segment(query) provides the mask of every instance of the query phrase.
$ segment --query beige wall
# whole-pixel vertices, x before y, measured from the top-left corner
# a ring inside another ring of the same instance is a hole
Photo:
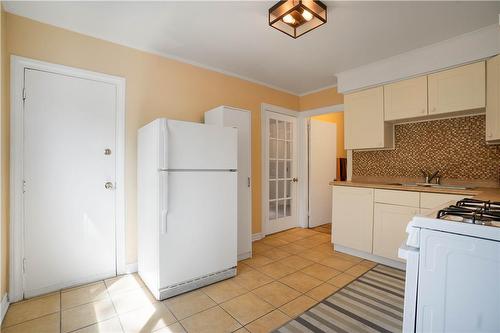
[[[162,117],[199,122],[203,120],[203,112],[222,104],[250,110],[252,114],[252,140],[253,232],[260,232],[261,201],[260,148],[260,107],[262,102],[281,106],[295,110],[299,110],[299,97],[246,81],[169,59],[136,50],[41,23],[7,13],[4,17],[2,32],[7,32],[6,39],[7,55],[17,55],[44,61],[120,76],[126,78],[126,164],[125,170],[126,182],[126,231],[127,263],[136,262],[136,133],[138,128],[158,117]],[[3,105],[2,110],[2,135],[3,197],[2,215],[5,227],[8,219],[8,201],[5,195],[8,191],[9,143],[9,109]],[[2,271],[6,272],[7,258],[4,250]],[[2,78],[3,83],[9,80],[7,72]],[[6,290],[4,285],[2,291]]]
[[[1,296],[7,289],[9,197],[9,127],[10,119],[8,103],[9,89],[9,56],[14,55],[120,76],[126,78],[126,164],[125,170],[126,182],[126,231],[127,263],[136,262],[136,132],[139,127],[158,117],[164,117],[192,121],[202,121],[204,111],[223,104],[250,110],[252,114],[252,138],[253,233],[261,231],[260,117],[260,103],[268,103],[300,111],[336,104],[343,103],[343,97],[333,88],[300,97],[289,94],[257,84],[119,45],[34,21],[29,19],[2,12],[1,26],[1,70],[2,86],[1,90],[2,198],[1,214],[2,220],[2,284],[0,288]]]
[[[333,88],[328,88],[317,92],[305,95],[300,97],[299,105],[300,111],[304,111],[338,104],[343,104],[343,95],[337,92],[337,87],[331,87]]]

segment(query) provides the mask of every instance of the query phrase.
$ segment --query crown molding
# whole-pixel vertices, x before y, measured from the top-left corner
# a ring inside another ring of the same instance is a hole
[[[336,74],[339,93],[345,93],[413,77],[434,72],[487,58],[500,53],[500,28],[498,24],[493,24],[480,29],[420,48],[412,50],[407,52]]]

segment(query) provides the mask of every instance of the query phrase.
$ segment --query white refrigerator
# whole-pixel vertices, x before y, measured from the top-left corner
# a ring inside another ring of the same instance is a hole
[[[231,277],[236,274],[237,254],[237,129],[165,119],[158,119],[141,128],[138,133],[138,268],[139,274],[154,296],[160,300]]]

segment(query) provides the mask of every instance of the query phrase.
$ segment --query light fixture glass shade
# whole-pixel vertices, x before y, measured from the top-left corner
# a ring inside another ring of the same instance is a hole
[[[279,2],[269,9],[269,25],[281,31],[294,38],[298,37],[326,23],[327,21],[327,6],[320,1],[312,0],[284,0]]]

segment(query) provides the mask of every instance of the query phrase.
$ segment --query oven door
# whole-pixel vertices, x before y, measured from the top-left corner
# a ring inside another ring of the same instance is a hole
[[[416,332],[473,332],[477,333],[500,332],[500,242],[496,241],[431,230],[422,229],[421,234],[417,308]]]
[[[406,272],[405,291],[404,304],[403,327],[403,333],[411,333],[415,332],[415,327],[416,315],[418,283],[419,259],[420,252],[418,248],[409,246],[404,242],[399,249],[398,254],[399,257],[406,260]]]

